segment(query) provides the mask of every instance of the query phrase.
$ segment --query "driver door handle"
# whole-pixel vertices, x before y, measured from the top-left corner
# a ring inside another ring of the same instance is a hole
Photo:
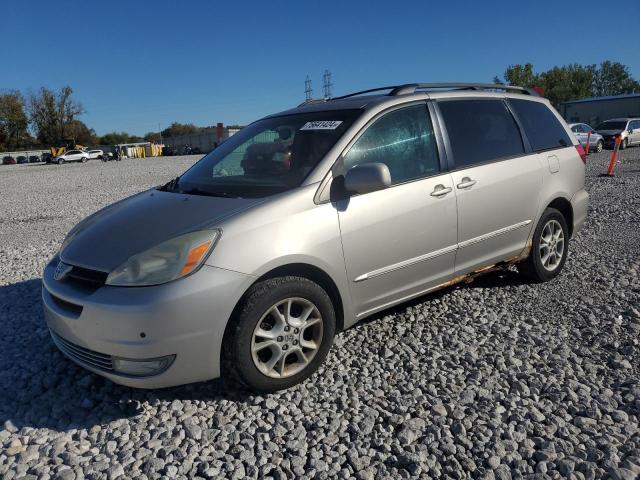
[[[457,184],[457,188],[460,189],[470,188],[471,187],[477,183],[474,179],[473,181],[470,177],[466,177],[462,178],[461,183]]]
[[[446,195],[452,191],[452,187],[443,187],[445,186],[441,184],[437,184],[434,188],[430,195],[436,197],[441,197],[445,195]]]

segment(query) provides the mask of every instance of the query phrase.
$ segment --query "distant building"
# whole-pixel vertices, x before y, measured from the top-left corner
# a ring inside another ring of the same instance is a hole
[[[621,95],[589,98],[561,103],[560,106],[560,112],[564,119],[569,123],[586,123],[594,127],[601,122],[611,118],[630,117],[640,117],[640,93],[634,93]]]

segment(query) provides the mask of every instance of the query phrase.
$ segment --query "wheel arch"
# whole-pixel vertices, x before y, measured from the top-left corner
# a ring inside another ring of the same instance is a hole
[[[570,201],[564,197],[557,197],[549,203],[545,208],[553,208],[559,211],[564,217],[567,223],[567,227],[569,231],[569,237],[571,238],[573,234],[573,230],[574,226],[573,222],[574,216],[573,212],[573,208]]]
[[[225,337],[233,318],[235,318],[245,298],[248,291],[257,283],[271,278],[286,276],[296,276],[306,278],[316,283],[325,290],[331,299],[336,317],[336,333],[344,329],[344,322],[345,316],[343,299],[339,289],[335,282],[330,275],[320,268],[311,264],[298,262],[286,264],[272,268],[255,279],[253,283],[249,285],[234,307],[230,320],[225,329]]]

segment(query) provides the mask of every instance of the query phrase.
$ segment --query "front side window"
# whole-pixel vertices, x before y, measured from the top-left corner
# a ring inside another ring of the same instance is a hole
[[[467,99],[441,101],[438,105],[442,115],[452,150],[455,164],[457,168],[463,168],[486,162],[519,155],[524,153],[522,138],[515,120],[502,100],[486,100]]]
[[[167,189],[189,194],[237,197],[263,197],[298,187],[360,114],[362,110],[336,110],[294,114],[265,118],[245,127],[199,161]]]
[[[561,123],[546,104],[536,101],[513,99],[509,100],[523,126],[526,135],[534,152],[570,146],[572,142]]]
[[[431,175],[439,171],[439,161],[437,147],[433,130],[426,105],[421,104],[392,111],[384,115],[373,123],[360,137],[349,150],[343,159],[345,171],[357,165],[369,163],[383,163],[389,168],[392,184],[401,183]]]

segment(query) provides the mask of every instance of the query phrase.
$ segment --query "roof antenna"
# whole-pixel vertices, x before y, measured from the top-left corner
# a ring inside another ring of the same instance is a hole
[[[331,81],[331,74],[332,73],[327,70],[326,69],[323,75],[323,81],[324,99],[327,100],[331,98],[332,96],[331,92],[331,88],[333,85]]]
[[[312,98],[312,91],[311,80],[309,76],[310,75],[307,75],[305,81],[305,101],[308,102],[313,99]]]

